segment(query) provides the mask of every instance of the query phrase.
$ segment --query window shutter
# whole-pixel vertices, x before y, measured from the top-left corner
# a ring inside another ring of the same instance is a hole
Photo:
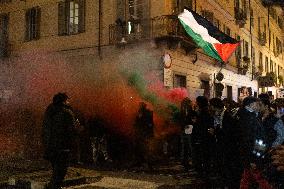
[[[36,34],[35,39],[39,39],[40,37],[40,29],[41,15],[41,10],[38,6],[35,10],[36,10],[36,26],[35,33],[36,31],[35,36]]]
[[[67,5],[66,7],[67,3],[65,2],[59,2],[58,5],[58,35],[66,35],[67,33],[67,15],[66,13],[67,9]]]
[[[31,22],[30,21],[31,17],[30,12],[31,14],[31,10],[29,8],[26,12],[25,17],[26,26],[25,24],[26,27],[25,38],[26,41],[29,41],[31,39],[31,35],[30,37],[31,33],[30,30],[31,26]]]
[[[85,4],[85,0],[80,0],[78,1],[79,5],[79,33],[84,32],[85,32],[85,12],[86,12],[85,8],[86,8]]]

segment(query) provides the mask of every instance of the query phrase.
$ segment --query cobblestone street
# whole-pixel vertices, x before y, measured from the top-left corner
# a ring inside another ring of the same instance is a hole
[[[97,188],[136,189],[151,189],[182,188],[204,188],[201,181],[195,177],[195,173],[192,171],[185,173],[182,167],[179,163],[175,162],[168,165],[162,165],[155,167],[153,171],[147,171],[147,169],[139,168],[134,168],[126,170],[121,169],[117,170],[113,169],[100,169],[89,166],[80,166],[70,167],[64,182],[64,188],[72,189],[79,188],[85,189],[90,188]],[[44,189],[44,187],[48,181],[51,175],[50,166],[44,161],[31,161],[17,160],[19,161],[2,162],[1,167],[1,188],[5,189],[6,188],[12,189],[16,188],[23,189],[29,188],[34,189]]]

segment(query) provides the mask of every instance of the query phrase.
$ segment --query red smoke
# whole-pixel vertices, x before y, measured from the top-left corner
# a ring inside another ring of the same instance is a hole
[[[180,88],[166,89],[161,81],[157,80],[154,80],[154,82],[150,83],[149,88],[148,86],[149,91],[153,92],[155,94],[159,97],[163,98],[167,101],[173,103],[177,105],[179,105],[184,98],[187,97],[188,97],[188,93],[186,89],[184,88]]]
[[[87,117],[98,116],[106,120],[110,129],[115,132],[123,135],[127,137],[131,137],[133,133],[133,126],[139,105],[142,100],[138,92],[127,84],[127,79],[120,74],[114,63],[95,64],[82,64],[81,62],[77,64],[69,63],[62,57],[55,54],[50,54],[38,52],[31,52],[15,59],[9,63],[13,68],[7,73],[7,77],[13,81],[10,87],[13,93],[9,101],[1,106],[0,110],[1,114],[0,120],[1,126],[1,144],[0,149],[10,153],[10,151],[25,151],[27,146],[33,149],[40,148],[42,117],[46,107],[51,103],[53,95],[59,92],[66,92],[71,98],[71,103],[73,107],[81,111]],[[165,90],[161,83],[152,82],[148,88],[157,95],[165,99],[178,105],[183,98],[187,96],[187,90],[178,88],[170,90]],[[154,111],[155,136],[162,137],[177,131],[175,125]],[[153,106],[148,103],[148,107],[153,110]],[[166,107],[162,106],[163,111],[168,111]],[[3,112],[9,112],[9,114],[3,114]],[[5,146],[9,146],[9,150]]]

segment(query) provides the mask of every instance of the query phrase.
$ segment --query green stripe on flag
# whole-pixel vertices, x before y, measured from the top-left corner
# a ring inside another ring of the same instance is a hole
[[[200,34],[195,33],[193,30],[180,19],[179,19],[184,28],[189,36],[191,36],[193,40],[194,40],[196,44],[202,48],[206,54],[220,61],[223,61],[216,50],[215,49],[212,44],[205,41],[203,39]]]

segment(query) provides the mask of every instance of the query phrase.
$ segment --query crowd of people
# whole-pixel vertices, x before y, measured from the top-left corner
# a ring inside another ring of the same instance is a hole
[[[271,102],[269,94],[260,94],[258,98],[250,96],[245,98],[240,104],[226,99],[213,98],[209,100],[203,96],[196,97],[196,104],[195,108],[189,98],[184,99],[181,105],[182,120],[183,130],[181,139],[182,149],[182,161],[186,170],[189,166],[188,160],[191,155],[193,167],[197,172],[205,181],[214,176],[218,177],[223,186],[232,189],[237,188],[246,189],[257,185],[260,189],[279,188],[283,188],[284,178],[282,173],[283,169],[283,157],[280,155],[283,154],[284,131],[283,118],[283,104],[279,103]],[[190,153],[183,153],[185,151]]]
[[[279,101],[271,101],[269,94],[260,94],[258,98],[250,96],[245,98],[240,104],[226,99],[213,98],[209,100],[203,96],[197,97],[194,103],[187,97],[182,102],[180,108],[180,117],[179,124],[181,127],[181,132],[179,136],[180,142],[174,148],[179,149],[181,161],[185,171],[192,169],[196,171],[199,177],[205,182],[209,180],[213,177],[217,177],[224,188],[232,189],[239,188],[244,189],[256,186],[262,189],[280,188],[284,188],[284,178],[283,174],[284,170],[284,127],[283,123],[284,117],[284,104]],[[76,138],[79,132],[82,131],[82,125],[76,116],[74,111],[68,102],[68,96],[64,93],[58,93],[53,97],[53,101],[48,107],[44,115],[43,128],[43,142],[45,149],[44,158],[51,162],[53,173],[51,180],[48,187],[52,189],[59,188],[61,186],[68,167],[68,156],[70,156],[74,144],[72,139]],[[134,161],[133,166],[140,166],[146,163],[147,167],[151,170],[153,169],[153,160],[149,148],[149,144],[154,135],[153,111],[149,110],[144,102],[141,102],[137,114],[134,126],[134,131],[135,137],[132,149],[133,157]],[[104,161],[112,162],[108,149],[108,133],[106,129],[104,120],[97,118],[87,120],[89,141],[91,147],[92,161],[97,163],[100,156]]]

